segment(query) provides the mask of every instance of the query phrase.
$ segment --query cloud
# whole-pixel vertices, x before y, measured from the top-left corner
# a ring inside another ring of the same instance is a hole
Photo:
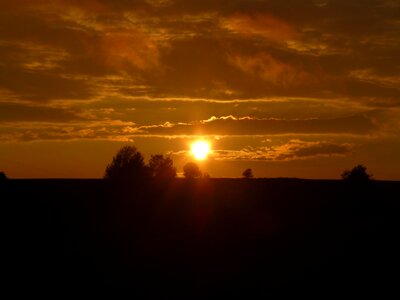
[[[299,140],[292,140],[288,144],[278,147],[276,152],[278,153],[276,160],[284,160],[303,159],[307,159],[312,158],[318,156],[342,156],[350,154],[351,152],[352,145],[347,143],[341,144],[326,142],[306,142]]]
[[[139,97],[121,97],[110,95],[101,100],[87,103],[68,101],[63,106],[79,113],[79,115],[89,119],[114,119],[124,121],[134,121],[139,126],[161,124],[168,122],[172,124],[183,123],[193,123],[208,119],[212,116],[234,116],[239,119],[248,116],[257,119],[327,119],[338,118],[351,115],[370,115],[374,107],[366,107],[362,104],[356,103],[352,105],[345,99],[331,100],[327,99],[323,102],[319,99],[288,99],[284,98],[264,99],[236,100],[195,99],[187,98],[180,99],[172,98],[163,98],[151,99]]]
[[[159,47],[155,39],[134,30],[128,30],[130,31],[107,32],[101,37],[100,48],[96,51],[101,51],[104,61],[108,66],[119,69],[125,69],[127,63],[139,69],[144,70],[156,68],[159,64],[160,53],[159,52]]]
[[[164,47],[169,43],[162,41],[162,36],[153,33],[157,30],[147,30],[146,24],[140,27],[133,24],[123,12],[105,9],[104,4],[94,1],[90,1],[80,6],[79,2],[58,1],[54,3],[50,1],[41,1],[31,6],[28,1],[23,1],[21,6],[7,2],[4,10],[0,12],[0,54],[2,61],[0,76],[0,87],[12,92],[17,96],[26,100],[37,101],[61,100],[68,99],[91,100],[97,97],[103,90],[96,87],[93,83],[99,77],[122,74],[132,80],[139,77],[141,72],[150,71],[159,67],[160,57],[159,47]]]
[[[317,81],[304,71],[297,67],[283,62],[276,59],[267,53],[260,53],[250,56],[238,55],[240,54],[232,55],[228,58],[229,62],[245,73],[259,78],[275,85],[286,86],[292,86],[307,83],[310,81]]]
[[[44,122],[56,128],[51,136],[41,133],[36,138],[56,137],[61,124],[74,123],[77,129],[61,138],[80,137],[77,133],[92,121],[105,122],[104,128],[108,128],[107,122],[116,121],[135,123],[110,130],[115,136],[124,137],[134,135],[191,135],[204,134],[227,135],[313,134],[344,134],[367,135],[381,130],[385,123],[395,124],[392,119],[379,118],[379,128],[370,112],[374,108],[389,110],[399,107],[400,92],[397,59],[400,47],[399,22],[395,1],[308,1],[296,3],[296,10],[289,2],[273,0],[269,1],[219,0],[212,1],[196,0],[143,0],[121,1],[91,0],[40,0],[36,1],[16,0],[3,0],[0,5],[0,94],[2,123],[31,122],[30,132],[41,131]],[[92,133],[85,136],[112,137],[92,127]],[[232,117],[218,117],[206,121],[211,115]],[[280,99],[274,102],[259,101],[267,99]],[[7,127],[11,134],[14,128]],[[386,114],[392,118],[396,114]]]
[[[232,150],[218,150],[213,153],[214,160],[233,161],[231,160],[252,161],[286,161],[304,159],[311,159],[317,157],[345,156],[350,154],[352,146],[351,144],[341,144],[326,142],[309,142],[298,140],[292,140],[287,143],[278,146],[260,147],[248,147],[238,151]]]
[[[86,1],[68,0],[46,1],[3,0],[0,12],[0,57],[4,57],[0,85],[24,99],[33,101],[69,99],[88,100],[98,99],[113,89],[114,94],[129,96],[175,97],[229,99],[285,96],[308,97],[344,97],[355,98],[381,95],[385,98],[399,96],[399,91],[386,91],[394,88],[388,85],[372,86],[371,80],[361,82],[348,74],[352,71],[373,68],[384,83],[396,78],[394,60],[399,49],[398,19],[391,8],[374,3],[344,2],[310,1],[296,4],[296,9],[281,1],[254,1],[232,0],[227,6],[226,1],[175,1],[153,0],[115,1],[93,0]],[[115,88],[114,81],[105,79],[114,76],[125,77]],[[49,89],[54,86],[54,90],[46,92],[42,82],[48,82]],[[355,15],[348,12],[355,10],[361,12]]]
[[[64,99],[83,99],[91,97],[93,95],[88,83],[77,79],[69,78],[62,73],[62,66],[70,57],[66,50],[53,46],[47,46],[23,40],[19,41],[5,41],[0,39],[0,54],[2,61],[0,71],[0,88],[22,99],[40,101]]]
[[[133,136],[129,129],[136,125],[132,122],[124,122],[116,120],[87,121],[61,122],[56,123],[51,121],[47,122],[37,122],[35,119],[29,122],[27,121],[16,123],[4,123],[0,128],[0,142],[14,142],[51,141],[89,140],[99,140],[116,141],[133,142]]]
[[[211,155],[212,159],[219,161],[287,161],[309,159],[320,157],[346,156],[351,154],[353,145],[348,143],[337,143],[322,141],[304,141],[295,139],[297,140],[291,140],[286,143],[275,145],[259,147],[248,146],[240,150],[214,150]],[[173,155],[178,156],[186,156],[188,151],[181,151],[179,152],[174,152]]]
[[[400,89],[400,75],[397,74],[392,76],[384,75],[379,75],[372,69],[363,69],[359,70],[354,70],[350,72],[349,76],[360,81],[377,85],[396,89]]]
[[[0,141],[22,141],[59,140],[93,139],[100,140],[116,140],[127,141],[132,140],[136,137],[160,137],[167,138],[176,137],[217,136],[245,137],[254,136],[289,135],[329,135],[333,136],[344,135],[354,135],[363,136],[372,134],[377,128],[374,122],[364,116],[356,116],[331,119],[296,119],[292,120],[276,119],[260,119],[249,117],[238,118],[233,116],[215,117],[200,121],[172,123],[168,121],[158,125],[141,125],[133,122],[109,118],[109,115],[115,113],[113,109],[101,109],[84,113],[79,111],[74,112],[63,109],[47,109],[43,107],[28,107],[21,106],[21,114],[10,114],[10,116],[0,116],[4,118],[0,130]]]
[[[55,108],[44,106],[34,106],[21,104],[11,103],[0,103],[0,124],[6,122],[55,122],[55,123],[71,121],[83,120],[84,119],[72,111],[65,109],[59,108]]]
[[[248,117],[237,118],[233,116],[227,116],[225,117],[211,117],[210,119],[197,122],[178,124],[168,124],[166,127],[165,124],[149,127],[138,127],[143,134],[172,135],[259,135],[294,134],[368,134],[377,128],[372,121],[364,116],[354,116],[331,119],[295,119],[291,120],[279,119],[259,119]]]
[[[352,50],[349,48],[344,48],[333,45],[326,38],[320,38],[322,37],[317,38],[311,37],[307,39],[304,35],[302,40],[291,40],[286,42],[286,47],[291,50],[297,51],[300,55],[309,55],[316,56],[339,55],[341,56],[350,54]]]
[[[246,36],[258,36],[274,42],[280,42],[294,38],[296,36],[296,32],[294,28],[286,22],[271,15],[272,14],[265,13],[253,14],[253,15],[237,13],[237,14],[221,19],[221,26],[226,29],[234,33]]]
[[[41,102],[52,100],[68,99],[73,100],[89,99],[95,96],[89,85],[85,82],[81,80],[61,77],[54,73],[42,72],[32,72],[10,67],[2,72],[0,70],[0,88],[12,93],[14,98],[21,98],[25,100]]]

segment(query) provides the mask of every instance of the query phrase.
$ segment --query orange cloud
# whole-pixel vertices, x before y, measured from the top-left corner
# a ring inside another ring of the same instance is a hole
[[[362,69],[360,70],[356,70],[350,71],[349,77],[350,75],[350,77],[360,81],[363,82],[374,84],[385,87],[394,88],[399,89],[400,85],[400,76],[398,75],[394,76],[382,75],[377,74],[373,69]]]
[[[47,140],[71,140],[86,139],[109,140],[132,140],[137,137],[162,137],[166,138],[177,137],[191,137],[200,135],[221,136],[264,136],[293,134],[302,135],[314,134],[325,135],[339,135],[343,134],[358,135],[368,135],[378,128],[366,117],[359,116],[331,119],[316,119],[294,120],[270,119],[257,119],[249,117],[237,118],[232,116],[217,118],[211,118],[207,120],[187,123],[174,123],[168,122],[158,125],[139,125],[130,121],[124,121],[102,117],[98,119],[88,119],[76,112],[64,109],[51,109],[44,107],[26,107],[22,110],[19,105],[20,112],[8,115],[13,109],[12,105],[3,105],[4,114],[0,114],[0,142],[11,141],[17,141],[21,142]],[[329,145],[320,146],[307,144],[308,151],[302,143],[292,143],[288,149],[280,148],[273,151],[283,150],[287,153],[295,152],[297,156],[303,155],[308,156],[309,151],[314,150],[322,153]],[[279,157],[283,160],[287,157]],[[55,123],[55,119],[60,120]]]
[[[311,80],[311,78],[309,74],[301,69],[290,65],[276,59],[267,53],[260,53],[253,56],[247,56],[238,54],[229,56],[228,61],[245,73],[251,75],[258,77],[273,84],[282,86],[295,85]]]
[[[150,69],[158,66],[160,55],[157,43],[150,37],[142,33],[132,30],[124,31],[108,32],[101,38],[100,47],[101,52],[104,56],[105,62],[109,67],[123,68],[128,64],[143,70]]]
[[[294,38],[296,36],[296,32],[294,28],[288,23],[273,16],[267,13],[250,15],[242,14],[236,14],[232,16],[225,18],[221,21],[221,26],[226,29],[232,32],[243,35],[250,36],[259,36],[271,41],[276,42],[280,42]]]
[[[105,11],[106,7],[105,5],[96,0],[87,0],[83,1],[77,0],[37,0],[33,1],[29,0],[1,0],[1,7],[4,9],[8,9],[13,10],[17,9],[24,10],[34,10],[39,11],[43,10],[47,11],[52,10],[57,10],[61,11],[67,7],[72,7],[81,8],[93,12]]]

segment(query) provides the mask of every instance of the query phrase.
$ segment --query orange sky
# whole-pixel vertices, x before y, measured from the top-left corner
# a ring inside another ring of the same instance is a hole
[[[12,178],[35,177],[102,177],[106,164],[123,144],[134,144],[146,157],[158,153],[172,155],[180,172],[184,163],[191,160],[189,145],[199,135],[210,141],[214,150],[211,156],[200,165],[213,177],[239,177],[245,168],[251,167],[257,177],[339,178],[343,170],[361,162],[379,179],[400,179],[400,6],[400,2],[391,0],[318,0],[302,1],[254,0],[139,0],[125,1],[121,0],[55,1],[0,0],[0,170]]]

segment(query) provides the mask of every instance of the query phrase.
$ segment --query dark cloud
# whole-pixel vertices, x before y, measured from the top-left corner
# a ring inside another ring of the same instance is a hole
[[[83,118],[79,116],[75,113],[66,109],[54,108],[43,106],[32,106],[20,104],[10,103],[0,103],[0,123],[5,122],[56,122],[54,123],[63,122],[83,120]]]
[[[20,111],[31,115],[19,114],[11,114],[3,117],[3,126],[0,126],[0,140],[8,141],[57,140],[86,139],[131,141],[138,137],[160,137],[169,138],[173,137],[208,136],[231,136],[235,137],[246,136],[266,136],[299,135],[303,136],[312,135],[329,135],[337,137],[341,135],[362,136],[367,136],[373,133],[378,128],[370,119],[364,116],[356,116],[331,119],[301,119],[294,120],[272,119],[259,119],[247,117],[237,118],[230,116],[218,118],[214,117],[207,120],[187,123],[176,123],[166,122],[161,125],[139,125],[128,121],[112,120],[106,116],[112,113],[106,109],[102,111],[103,117],[98,119],[91,117],[91,112],[78,114],[59,109],[48,109],[36,107],[21,107]],[[5,105],[5,112],[13,107],[9,105]],[[386,130],[393,130],[393,125]],[[56,122],[53,118],[58,118]]]
[[[280,147],[279,149],[283,151],[277,155],[276,160],[282,160],[305,159],[309,159],[318,156],[342,156],[350,154],[352,146],[349,144],[341,144],[325,142],[306,142],[295,140],[286,145]]]
[[[180,122],[187,123],[209,119],[211,115],[226,116],[232,115],[238,118],[242,118],[248,116],[258,119],[301,119],[320,118],[324,119],[333,118],[338,118],[351,115],[369,114],[373,108],[364,106],[357,103],[351,105],[345,100],[340,100],[330,101],[327,99],[323,100],[307,99],[291,99],[281,98],[266,100],[235,100],[229,101],[197,99],[167,99],[147,100],[138,98],[136,99],[106,99],[85,105],[79,106],[79,109],[89,112],[95,116],[103,116],[106,111],[109,118],[117,118],[124,121],[133,121],[138,124],[143,125],[152,125],[165,122],[178,123]]]
[[[212,154],[212,159],[219,161],[287,161],[308,159],[312,159],[318,157],[347,156],[351,154],[352,152],[353,145],[348,143],[335,143],[323,141],[317,141],[289,140],[288,142],[279,144],[259,147],[248,146],[239,150],[215,150]],[[188,155],[186,151],[172,153],[176,156]]]
[[[12,92],[23,99],[37,101],[44,101],[66,99],[87,99],[93,96],[90,86],[82,80],[72,79],[60,77],[53,73],[36,71],[36,72],[27,71],[18,69],[8,68],[0,71],[0,86],[4,89]]]
[[[67,121],[63,122],[54,122],[50,120],[48,122],[33,120],[16,123],[5,122],[0,128],[0,142],[24,142],[53,140],[54,141],[85,140],[98,140],[132,142],[133,137],[129,126],[134,126],[134,123],[130,122],[112,121],[108,120],[96,121],[77,121],[73,122]]]
[[[352,98],[369,97],[396,98],[400,93],[393,85],[381,84],[398,77],[399,71],[397,61],[400,44],[399,8],[389,1],[304,1],[300,2],[264,1],[173,1],[162,0],[134,1],[38,1],[34,3],[22,1],[3,1],[0,22],[0,43],[16,43],[20,45],[19,53],[11,55],[0,49],[0,55],[8,61],[2,67],[1,86],[28,100],[93,99],[104,95],[105,91],[115,84],[109,77],[122,75],[125,84],[114,87],[115,92],[127,96],[144,95],[141,86],[147,86],[146,95],[154,97],[189,97],[221,99],[239,99],[269,97],[347,97]],[[356,76],[362,70],[369,70],[379,78]],[[27,44],[36,47],[35,52]],[[47,88],[41,82],[48,82]],[[50,52],[50,60],[46,58]]]

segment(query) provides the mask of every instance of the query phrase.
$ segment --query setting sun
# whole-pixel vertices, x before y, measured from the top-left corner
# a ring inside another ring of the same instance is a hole
[[[208,142],[204,141],[195,141],[197,142],[193,143],[191,149],[192,153],[197,160],[202,160],[206,158],[210,151],[210,145]]]

